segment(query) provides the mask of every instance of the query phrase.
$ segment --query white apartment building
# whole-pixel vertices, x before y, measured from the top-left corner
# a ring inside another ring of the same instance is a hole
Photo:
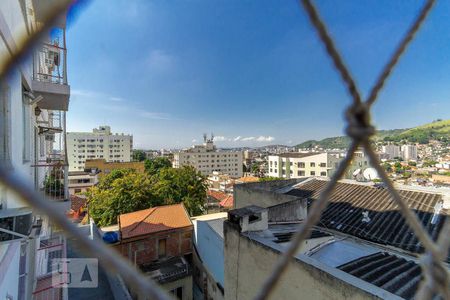
[[[386,145],[382,146],[382,153],[388,154],[389,158],[389,159],[393,159],[397,157],[399,157],[406,161],[413,160],[417,160],[417,146],[415,145],[404,145],[400,146],[391,144]]]
[[[331,177],[337,168],[339,163],[345,156],[347,152],[318,152],[298,153],[291,152],[287,153],[268,156],[268,176],[288,179],[293,178],[298,178],[314,176]],[[357,170],[363,171],[370,167],[368,159],[363,150],[357,150],[343,177],[346,179],[354,179],[353,173]]]
[[[133,135],[117,134],[112,134],[110,126],[101,126],[98,128],[93,129],[93,132],[67,132],[67,145],[69,165],[69,171],[77,171],[84,170],[86,159],[104,159],[108,162],[130,162],[132,159]]]
[[[322,153],[312,152],[306,153],[290,152],[277,155],[268,156],[268,176],[272,177],[287,178],[285,179],[293,178],[297,178],[313,176],[320,176],[329,177],[337,167],[340,160],[340,154],[336,153]]]
[[[417,161],[417,146],[415,145],[402,145],[401,148],[402,158],[406,161],[411,161],[409,160]]]
[[[382,148],[382,153],[388,154],[389,155],[389,159],[393,159],[397,157],[401,157],[401,148],[397,145],[390,144],[386,145],[383,145]]]
[[[227,174],[232,177],[243,177],[243,153],[240,151],[234,151],[218,150],[213,142],[213,137],[208,140],[205,135],[203,145],[194,145],[190,148],[174,153],[173,167],[178,168],[184,166],[192,166],[198,170],[202,175],[207,176],[216,171],[225,174]]]
[[[0,164],[10,172],[15,173],[44,195],[58,207],[68,203],[55,201],[68,198],[67,181],[67,162],[65,150],[65,113],[68,109],[70,90],[67,80],[66,61],[65,17],[56,22],[51,34],[46,35],[35,47],[26,58],[9,71],[8,76],[0,79]],[[51,271],[52,257],[64,257],[65,249],[65,239],[54,232],[47,217],[36,212],[5,186],[0,186],[0,299],[30,299],[42,296],[37,287],[42,288]],[[0,60],[2,64],[11,58],[18,46],[40,26],[56,1],[37,1],[4,0],[0,2]],[[48,287],[45,291],[45,296],[52,297],[52,288]],[[67,300],[67,289],[63,289],[61,297]],[[53,247],[45,249],[45,245]]]

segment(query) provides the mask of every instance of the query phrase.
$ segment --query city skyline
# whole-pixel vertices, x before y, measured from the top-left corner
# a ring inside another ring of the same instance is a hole
[[[201,1],[173,5],[162,2],[135,2],[117,1],[114,6],[105,1],[91,1],[69,22],[68,37],[69,76],[72,88],[71,113],[68,117],[68,131],[89,131],[100,125],[110,125],[113,132],[133,133],[135,148],[182,148],[201,141],[203,132],[215,132],[218,147],[261,146],[271,144],[295,145],[306,140],[343,135],[344,125],[343,113],[350,100],[315,34],[295,1],[282,3],[270,1],[259,3],[224,2],[212,3]],[[437,6],[394,72],[374,109],[374,122],[378,129],[406,128],[430,122],[438,118],[449,119],[450,93],[445,87],[450,81],[448,53],[450,49],[445,37],[450,35],[449,3],[439,2]],[[318,1],[318,6],[342,55],[356,79],[362,94],[366,95],[381,69],[422,5],[420,1],[403,4],[383,2],[344,3],[338,7],[327,1]]]

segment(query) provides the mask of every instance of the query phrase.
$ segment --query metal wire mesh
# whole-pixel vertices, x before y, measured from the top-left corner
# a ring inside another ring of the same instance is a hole
[[[346,111],[347,127],[347,135],[353,139],[346,157],[341,163],[317,201],[314,201],[307,218],[293,237],[290,246],[281,256],[279,261],[261,288],[255,299],[267,299],[276,287],[293,255],[306,237],[310,228],[319,222],[320,217],[337,182],[343,175],[350,164],[357,148],[361,146],[365,149],[371,164],[378,172],[403,216],[426,250],[421,259],[421,267],[425,275],[416,295],[416,299],[429,299],[435,294],[439,293],[444,297],[450,300],[450,293],[448,287],[450,283],[448,271],[443,261],[450,246],[450,221],[445,223],[436,243],[430,238],[416,216],[402,199],[389,179],[370,143],[370,137],[376,132],[370,121],[370,109],[398,61],[428,15],[434,4],[435,0],[428,0],[398,46],[376,82],[367,99],[363,101],[355,82],[345,65],[315,7],[310,0],[300,0],[301,5],[304,9],[331,59],[335,68],[339,73],[353,101]],[[118,272],[141,298],[168,299],[167,294],[153,282],[147,278],[128,261],[113,250],[101,243],[96,243],[88,238],[59,211],[52,204],[43,198],[21,178],[3,166],[0,166],[0,182],[16,193],[30,205],[39,211],[48,215],[52,221],[68,234],[73,236],[87,254],[97,257],[104,268],[111,272]],[[66,10],[71,1],[66,0],[49,12],[44,27],[37,31],[14,52],[10,61],[4,62],[0,66],[0,75],[2,79],[7,71],[23,54],[30,45],[37,40],[38,36],[52,24],[60,14]]]

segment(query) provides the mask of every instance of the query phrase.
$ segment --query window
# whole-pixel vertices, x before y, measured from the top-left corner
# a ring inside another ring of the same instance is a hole
[[[320,163],[320,167],[325,168],[326,167],[326,163]]]
[[[31,160],[30,156],[31,154],[31,127],[30,123],[31,123],[30,105],[28,103],[29,98],[24,95],[23,96],[22,106],[22,110],[23,138],[23,162],[27,162]]]
[[[315,163],[313,162],[311,162],[310,165],[310,167],[315,167]]]
[[[299,176],[305,176],[305,171],[298,171],[297,174]]]
[[[166,256],[166,239],[160,239],[158,242],[158,258],[162,258]]]
[[[282,161],[282,167],[285,167],[286,166],[286,162],[284,161]]]
[[[320,175],[323,176],[327,176],[327,173],[325,172],[321,172]]]
[[[311,171],[310,174],[311,176],[315,176],[315,171]]]
[[[170,293],[174,295],[176,298],[177,299],[183,299],[183,287],[178,287],[178,288],[171,290]]]
[[[10,94],[10,87],[4,82],[0,82],[0,161],[3,165],[7,166],[11,166],[10,155],[10,101],[11,103]]]
[[[75,194],[80,193],[81,193],[81,189],[76,189],[74,190]]]
[[[305,168],[305,163],[303,162],[299,162],[298,164],[298,168]]]

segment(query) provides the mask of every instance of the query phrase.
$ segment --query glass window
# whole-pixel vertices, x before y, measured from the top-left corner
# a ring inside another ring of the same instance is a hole
[[[310,174],[311,176],[315,176],[315,171],[311,171]]]
[[[310,167],[315,167],[315,163],[313,162],[311,162],[310,165]]]

